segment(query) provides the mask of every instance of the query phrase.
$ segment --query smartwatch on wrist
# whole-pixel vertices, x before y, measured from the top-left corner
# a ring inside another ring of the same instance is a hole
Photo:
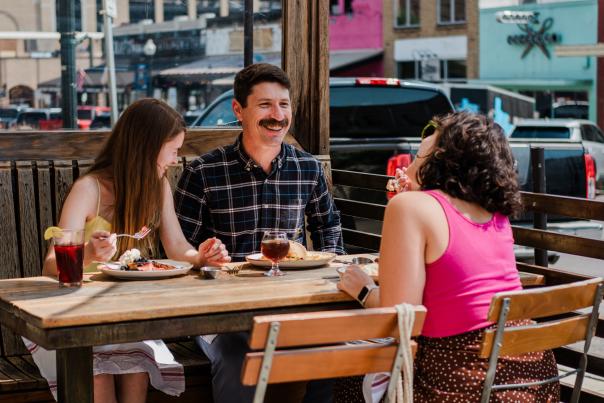
[[[364,285],[360,291],[356,299],[364,306],[366,301],[369,297],[370,293],[373,289],[378,288],[378,286],[374,284],[370,284],[368,285]]]

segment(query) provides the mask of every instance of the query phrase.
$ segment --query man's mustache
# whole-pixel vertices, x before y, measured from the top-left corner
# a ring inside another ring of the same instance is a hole
[[[287,127],[289,124],[289,120],[288,118],[284,118],[284,119],[280,121],[272,118],[267,118],[269,119],[263,119],[259,121],[259,125],[264,127],[273,126],[278,126],[282,128]]]

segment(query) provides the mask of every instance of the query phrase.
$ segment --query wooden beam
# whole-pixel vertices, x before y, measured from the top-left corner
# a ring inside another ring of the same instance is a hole
[[[329,154],[329,71],[328,24],[329,2],[317,0],[283,0],[283,45],[282,52],[283,68],[288,74],[292,82],[291,96],[293,103],[293,115],[291,132],[305,150],[313,154]]]

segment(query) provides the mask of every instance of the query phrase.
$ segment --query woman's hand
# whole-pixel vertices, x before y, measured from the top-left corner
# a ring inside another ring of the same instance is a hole
[[[407,169],[408,168],[404,167],[401,169],[397,168],[395,172],[395,178],[388,181],[387,186],[387,190],[392,191],[399,193],[413,189],[413,184],[411,180],[406,173]]]
[[[217,238],[213,237],[208,239],[199,245],[198,252],[198,261],[200,266],[208,265],[213,266],[222,266],[222,265],[230,262],[231,258],[228,253],[224,244]]]
[[[337,285],[338,289],[342,290],[351,296],[356,299],[358,296],[362,288],[367,285],[375,284],[371,277],[362,270],[358,265],[352,265],[347,267],[345,271],[340,276],[340,280]]]
[[[116,233],[112,234],[107,231],[95,231],[86,245],[86,261],[89,263],[93,261],[109,261],[115,254],[117,250],[116,241]]]

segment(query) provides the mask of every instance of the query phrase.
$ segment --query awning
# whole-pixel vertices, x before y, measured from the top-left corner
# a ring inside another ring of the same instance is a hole
[[[174,79],[177,76],[187,76],[187,80],[195,80],[195,76],[203,77],[203,79],[208,81],[215,86],[225,86],[232,87],[235,74],[244,67],[243,66],[241,55],[236,55],[238,59],[225,60],[223,56],[211,56],[186,65],[161,71],[159,75],[169,77]],[[383,53],[383,49],[363,49],[361,50],[336,50],[330,51],[330,62],[329,67],[331,71],[337,70],[373,59],[381,57]],[[263,56],[262,61],[277,65],[281,65],[280,53]],[[235,66],[229,63],[240,63]]]
[[[103,66],[99,66],[76,72],[76,81],[79,81],[77,85],[82,90],[88,92],[103,92],[107,87],[108,74]],[[133,84],[135,77],[135,72],[130,70],[122,69],[116,69],[116,86],[119,92],[120,91]],[[38,89],[44,92],[61,92],[61,76],[53,79],[43,82],[38,85]]]
[[[353,50],[334,50],[330,51],[329,56],[330,59],[329,66],[330,71],[336,70],[376,58],[381,57],[383,53],[383,49],[357,49]]]
[[[182,80],[185,76],[187,80],[192,80],[201,82],[206,81],[210,81],[227,76],[233,76],[243,68],[244,61],[241,53],[229,55],[216,55],[208,56],[193,62],[176,67],[163,70],[158,73],[160,77],[176,80]],[[279,53],[268,53],[264,54],[254,54],[254,62],[262,62],[279,65],[281,61]]]

